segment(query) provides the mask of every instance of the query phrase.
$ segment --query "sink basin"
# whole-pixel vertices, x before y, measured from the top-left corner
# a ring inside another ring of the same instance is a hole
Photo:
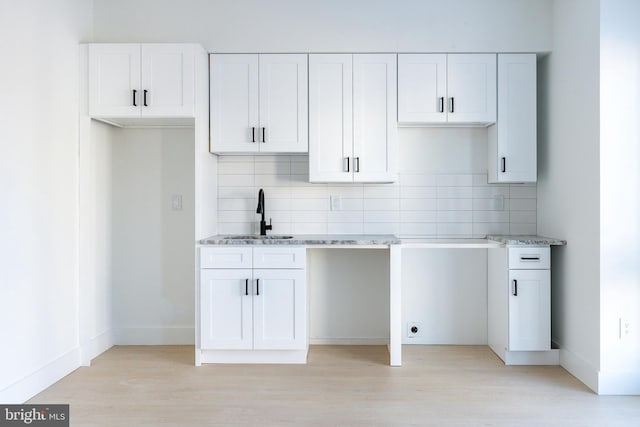
[[[278,235],[265,235],[267,236],[259,235],[232,235],[228,236],[224,236],[224,239],[235,240],[269,240],[288,239],[292,239],[294,236]]]

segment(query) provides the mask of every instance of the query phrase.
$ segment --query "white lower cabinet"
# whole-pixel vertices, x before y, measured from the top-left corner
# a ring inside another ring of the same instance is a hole
[[[488,342],[493,351],[507,364],[559,364],[558,351],[551,348],[551,315],[550,248],[522,246],[502,249],[492,249],[488,253]]]
[[[199,319],[201,362],[246,363],[305,363],[308,344],[307,329],[306,249],[302,247],[254,247],[206,247],[201,249],[201,258]],[[253,268],[243,268],[249,264]]]

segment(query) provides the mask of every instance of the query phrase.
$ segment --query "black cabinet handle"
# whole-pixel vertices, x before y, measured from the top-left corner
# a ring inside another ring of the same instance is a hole
[[[442,113],[444,112],[444,97],[440,97],[439,100],[439,112]]]
[[[252,143],[255,143],[256,142],[255,137],[255,127],[252,127]]]
[[[507,158],[503,157],[501,159],[501,172],[504,173],[506,172],[506,159]]]
[[[354,171],[358,173],[360,172],[360,162],[359,157],[355,157],[354,160]]]
[[[266,143],[265,132],[266,128],[264,127],[262,127],[262,143]]]
[[[245,282],[245,296],[246,296],[250,295],[248,293],[248,285],[249,279],[247,278]]]
[[[521,256],[521,258],[519,258],[523,261],[539,261],[540,259],[540,257],[534,256]]]
[[[517,284],[517,280],[514,279],[513,282],[514,288],[513,292],[513,296],[518,296]]]
[[[349,172],[350,170],[350,159],[349,157],[345,157],[344,159],[346,162],[346,172]]]
[[[454,97],[451,97],[450,100],[450,113],[454,113]]]
[[[256,295],[260,296],[258,295],[260,295],[259,288],[259,279],[257,279],[257,283],[256,290],[257,290]]]
[[[136,101],[137,90],[133,89],[133,106],[137,106]]]
[[[143,90],[143,104],[145,107],[148,106],[147,103],[147,95],[148,91],[147,90]]]

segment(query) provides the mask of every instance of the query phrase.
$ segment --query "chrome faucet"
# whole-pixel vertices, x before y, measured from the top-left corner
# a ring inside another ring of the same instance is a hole
[[[262,236],[266,235],[266,230],[272,230],[271,219],[268,225],[266,224],[265,219],[265,211],[264,192],[261,187],[258,194],[258,203],[256,213],[261,214],[260,229],[260,235]]]

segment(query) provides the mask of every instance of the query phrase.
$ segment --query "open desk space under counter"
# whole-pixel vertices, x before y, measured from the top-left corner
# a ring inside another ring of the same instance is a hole
[[[393,235],[302,235],[288,236],[220,235],[201,240],[198,247],[199,277],[196,292],[196,364],[209,363],[306,363],[309,344],[362,343],[388,345],[391,366],[402,366],[402,344],[457,344],[488,345],[508,364],[557,364],[557,352],[551,350],[549,321],[544,318],[549,311],[550,303],[547,291],[537,292],[539,280],[532,282],[528,276],[519,278],[520,295],[534,301],[523,306],[517,325],[510,327],[511,307],[521,300],[509,302],[513,279],[509,279],[511,264],[504,264],[503,272],[495,273],[512,247],[548,248],[565,242],[533,236],[490,236],[486,239],[446,239],[400,238]],[[346,330],[366,316],[373,322],[382,322],[377,339],[353,337],[328,340],[312,330],[321,323],[332,322],[327,317],[341,318]],[[327,292],[347,292],[350,287],[359,287],[361,307],[352,312],[340,297],[337,304],[326,304]],[[411,302],[416,298],[429,301],[435,309],[412,314]],[[367,272],[384,285],[368,292]],[[519,329],[529,343],[523,346],[508,333]],[[314,310],[315,299],[322,299],[324,312],[320,321]],[[325,290],[323,280],[332,282],[332,291]],[[358,257],[365,259],[370,267],[358,265]],[[332,270],[340,271],[341,276],[331,278]],[[536,327],[529,329],[530,321],[536,322]],[[349,274],[350,267],[359,271]]]

